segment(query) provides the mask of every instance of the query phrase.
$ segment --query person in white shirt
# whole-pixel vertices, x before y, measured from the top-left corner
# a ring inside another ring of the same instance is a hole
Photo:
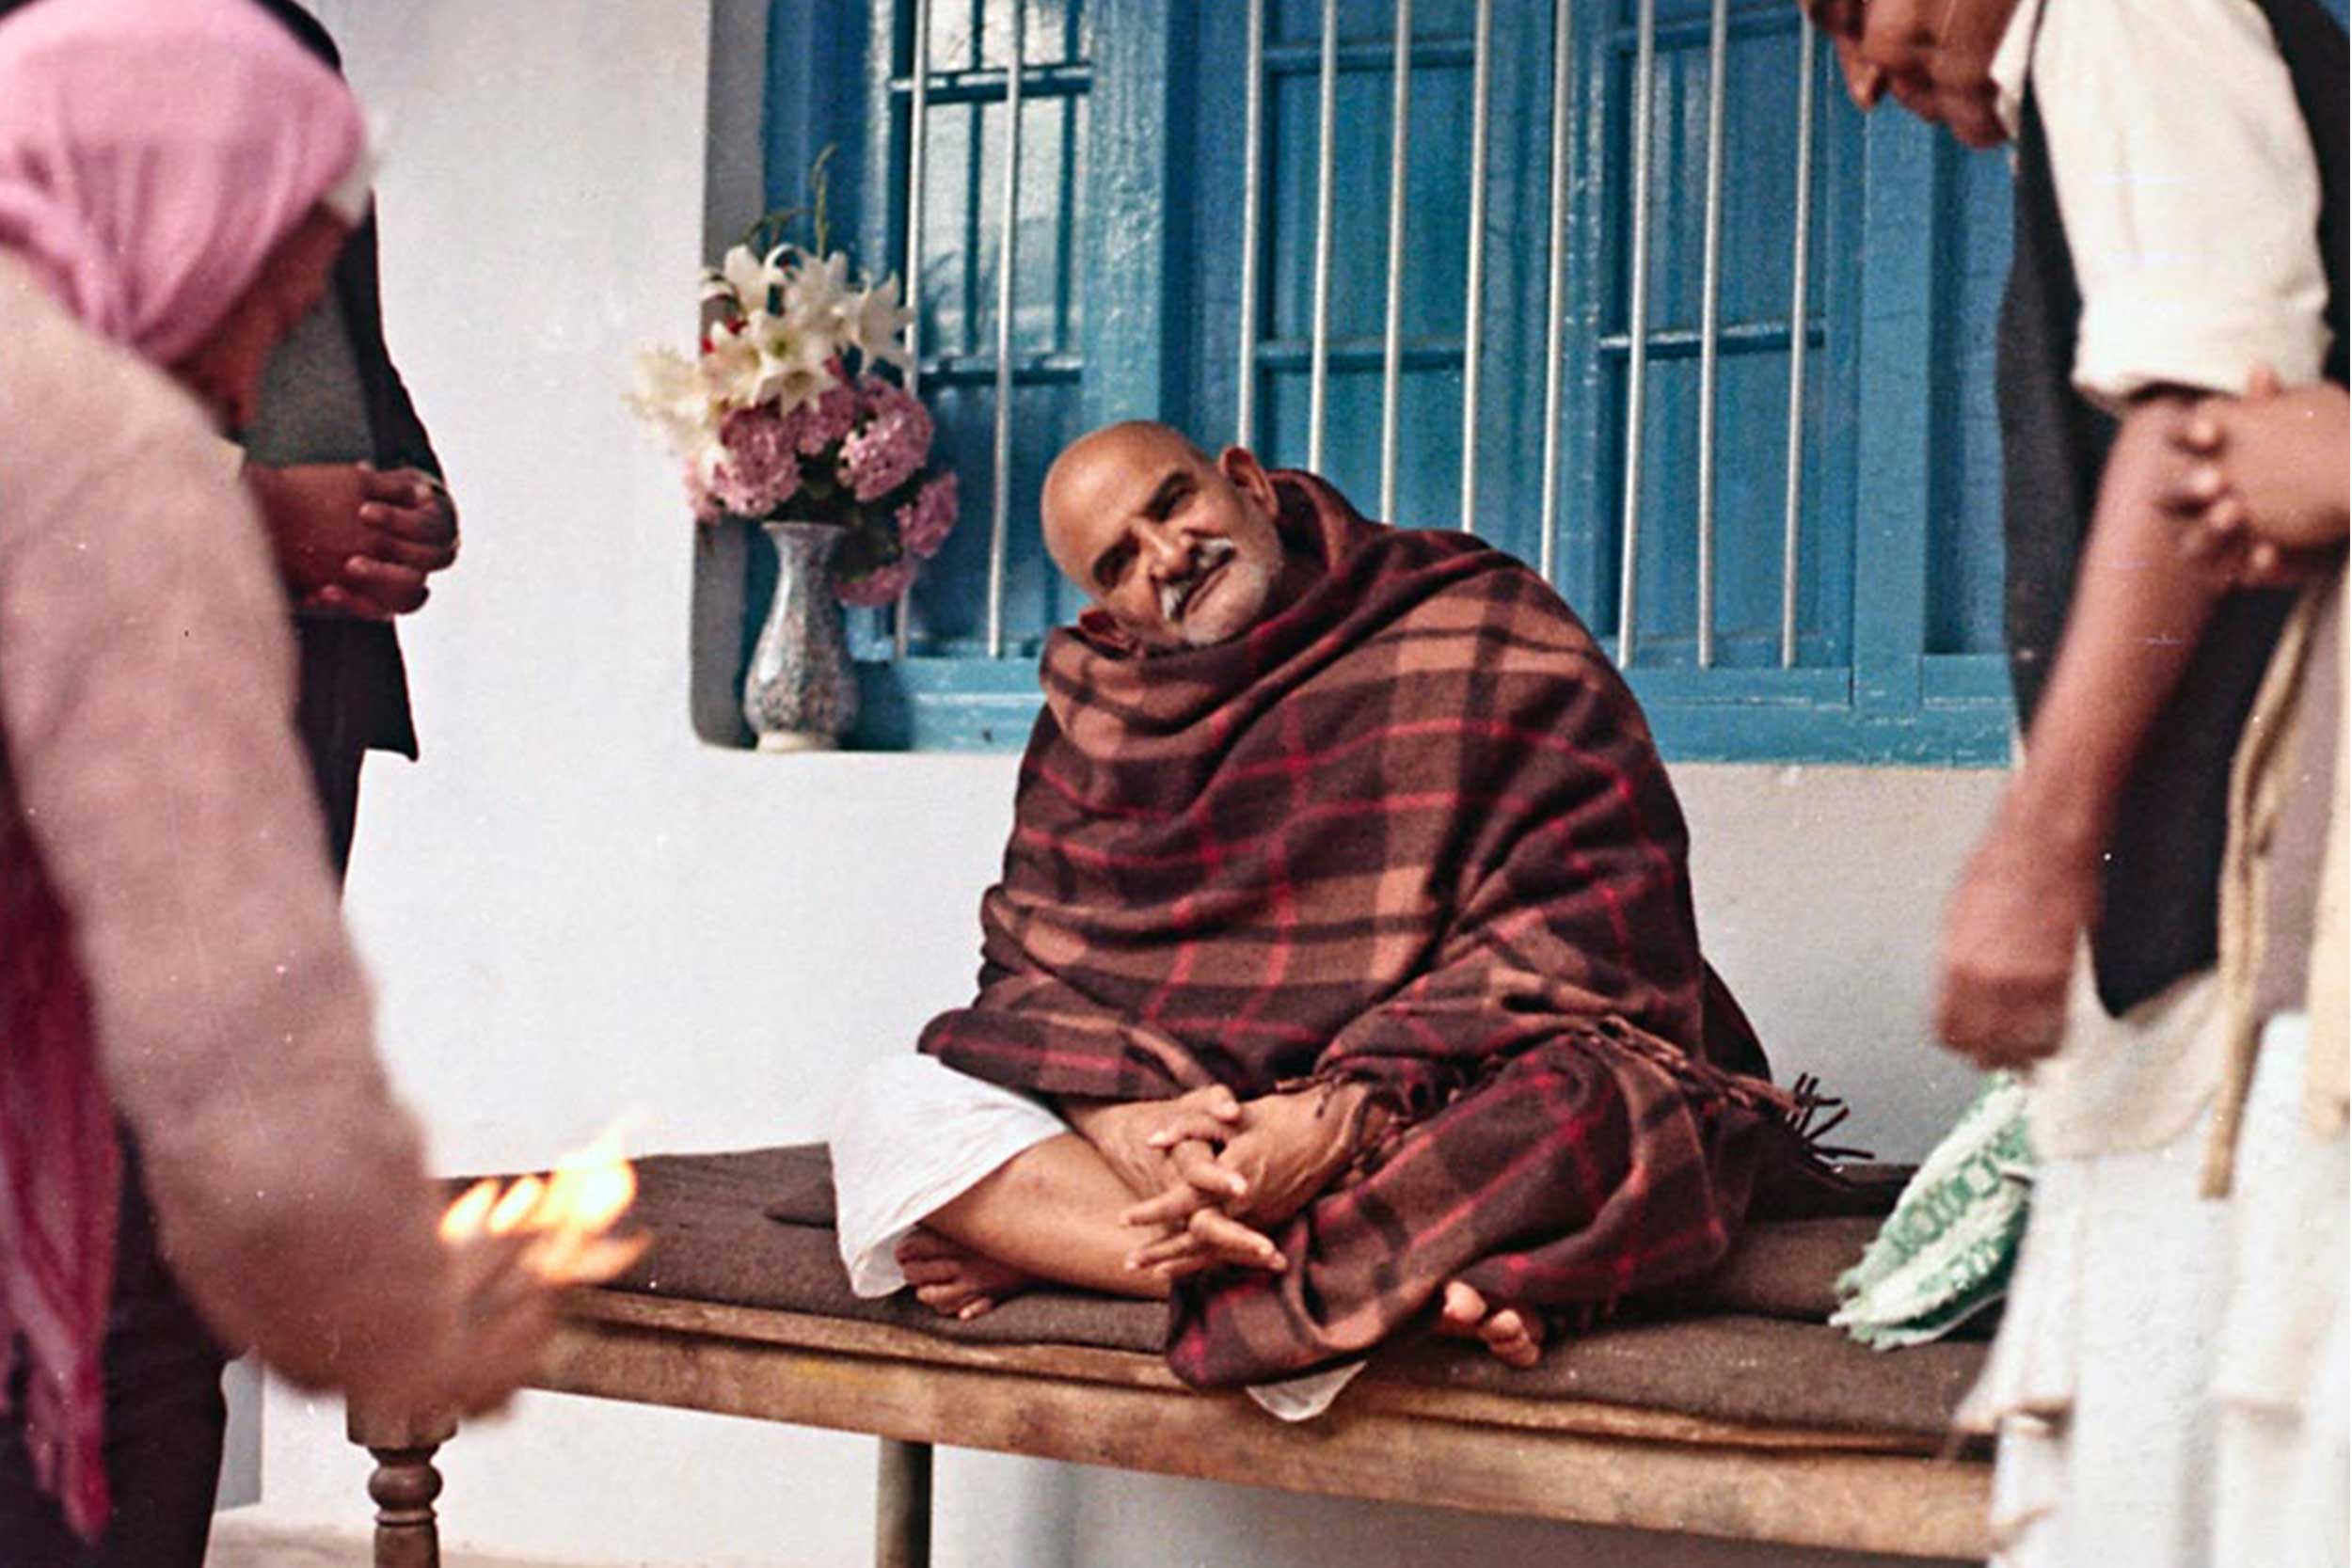
[[[2289,606],[2266,582],[2226,584],[2181,556],[2174,515],[2198,505],[2196,466],[2179,447],[2198,397],[2235,398],[2259,374],[2296,388],[2344,379],[2344,34],[2309,0],[1806,0],[1864,108],[1887,96],[1977,148],[2015,141],[2017,246],[2000,343],[2011,662],[2028,728],[2021,768],[1947,914],[1937,1024],[1947,1042],[1983,1064],[2028,1068],[2037,1172],[2033,1216],[1999,1342],[1963,1418],[2002,1435],[1994,1522],[2000,1561],[2023,1564],[2321,1560],[2308,1539],[2280,1559],[2231,1497],[2259,1483],[2278,1517],[2320,1518],[2283,1494],[2291,1465],[2248,1469],[2227,1415],[2249,1400],[2244,1368],[2260,1363],[2265,1389],[2300,1388],[2313,1345],[2285,1326],[2338,1311],[2345,1271],[2344,1145],[2294,1115],[2300,1037],[2282,1030],[2254,1073],[2242,1134],[2249,1166],[2227,1203],[2201,1197],[2200,1176],[2229,1037],[2215,971],[2231,759]],[[2342,1433],[2340,1385],[2283,1416],[2296,1431]]]

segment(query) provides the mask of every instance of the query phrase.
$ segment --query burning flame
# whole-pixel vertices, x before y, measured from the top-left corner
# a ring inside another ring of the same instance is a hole
[[[636,1196],[636,1178],[621,1153],[617,1129],[606,1132],[588,1148],[564,1157],[546,1177],[526,1175],[503,1185],[495,1178],[478,1181],[450,1206],[440,1221],[439,1233],[446,1245],[460,1246],[485,1236],[526,1237],[523,1264],[551,1285],[564,1286],[598,1284],[614,1276],[637,1259],[650,1243],[645,1236],[613,1238],[610,1233]]]

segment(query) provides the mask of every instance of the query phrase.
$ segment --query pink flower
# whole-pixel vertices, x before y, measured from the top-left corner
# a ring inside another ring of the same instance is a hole
[[[795,448],[801,455],[816,455],[850,436],[860,409],[857,388],[849,381],[838,356],[826,365],[834,383],[815,398],[800,406],[787,420],[793,431]]]
[[[763,517],[792,497],[800,489],[802,475],[789,427],[772,406],[764,405],[729,414],[721,429],[721,444],[724,450],[710,477],[710,491],[728,511],[746,517]]]
[[[902,547],[912,556],[925,561],[936,555],[953,528],[958,516],[958,489],[956,474],[947,471],[926,483],[912,501],[898,508],[896,515]]]
[[[933,436],[932,420],[920,402],[901,387],[876,376],[867,376],[860,383],[868,412],[865,422],[842,444],[841,477],[861,502],[877,499],[897,489],[921,468]]]
[[[918,565],[912,556],[901,556],[898,560],[837,585],[836,597],[845,604],[866,608],[877,608],[893,604],[914,578]]]

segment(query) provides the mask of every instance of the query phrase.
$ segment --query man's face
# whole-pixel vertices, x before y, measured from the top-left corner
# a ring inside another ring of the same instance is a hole
[[[1097,432],[1068,448],[1048,478],[1043,498],[1044,536],[1049,553],[1065,575],[1144,648],[1160,650],[1211,645],[1239,636],[1265,613],[1285,564],[1272,483],[1250,452],[1232,447],[1215,463],[1165,426],[1128,425]]]
[[[2009,139],[1995,108],[1996,90],[1990,72],[1993,58],[2018,0],[1800,0],[1808,17],[1833,40],[1851,96],[1867,112],[1888,94],[1923,120],[1947,125],[1963,144],[1982,150]]]
[[[170,369],[173,375],[206,405],[225,434],[243,430],[255,417],[262,373],[273,350],[323,296],[334,262],[350,230],[324,208],[315,210],[272,251],[253,283],[203,341]]]

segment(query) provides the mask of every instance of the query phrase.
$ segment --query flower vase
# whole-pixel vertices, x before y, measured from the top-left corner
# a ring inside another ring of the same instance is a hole
[[[760,525],[774,544],[778,569],[772,597],[746,673],[742,711],[763,752],[834,749],[857,719],[858,690],[831,563],[844,531],[832,524],[773,520]]]

